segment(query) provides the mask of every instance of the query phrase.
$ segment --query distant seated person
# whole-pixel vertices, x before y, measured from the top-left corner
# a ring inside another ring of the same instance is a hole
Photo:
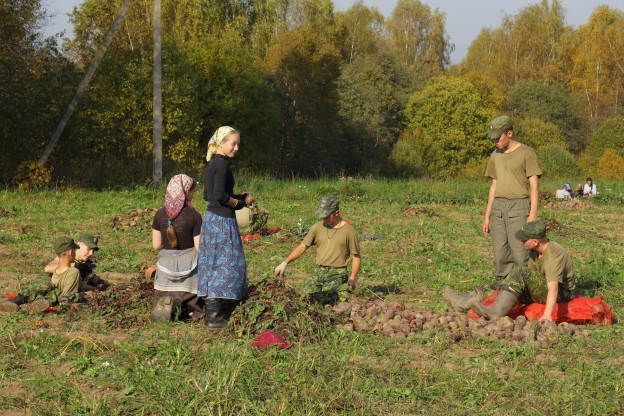
[[[584,186],[583,191],[583,195],[586,196],[592,197],[597,195],[598,193],[595,185],[591,177],[588,177]]]
[[[570,200],[573,196],[572,190],[570,185],[571,184],[565,183],[562,189],[558,189],[556,192],[556,198],[558,199],[567,200],[565,201]]]
[[[98,237],[87,233],[81,233],[78,237],[76,241],[78,248],[75,253],[75,258],[71,265],[79,270],[81,281],[81,291],[87,292],[99,290],[104,290],[109,284],[95,274],[94,271],[96,266],[94,262],[91,258],[99,249],[98,242]],[[57,268],[59,264],[59,258],[58,256],[44,267],[44,271],[51,275]]]
[[[583,196],[583,192],[584,188],[583,184],[579,183],[580,184],[577,184],[575,191],[575,197],[579,197]]]
[[[42,276],[34,280],[28,288],[13,298],[0,303],[0,310],[4,312],[16,312],[22,308],[30,313],[42,313],[52,306],[60,303],[64,305],[85,299],[81,289],[81,281],[79,269],[73,267],[76,251],[79,247],[71,237],[62,236],[54,241],[53,246],[57,259],[56,267],[51,276]]]

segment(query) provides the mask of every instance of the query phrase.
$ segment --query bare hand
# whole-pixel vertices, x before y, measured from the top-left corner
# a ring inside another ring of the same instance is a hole
[[[490,236],[490,228],[489,226],[490,222],[489,218],[485,218],[483,223],[482,226],[482,231],[486,236]]]
[[[157,266],[155,265],[150,265],[145,271],[145,276],[147,279],[151,279],[154,277],[157,270]]]

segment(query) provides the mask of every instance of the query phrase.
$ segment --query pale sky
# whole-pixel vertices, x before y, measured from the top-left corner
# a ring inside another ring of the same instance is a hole
[[[470,45],[484,27],[499,27],[504,16],[517,14],[519,10],[531,4],[541,3],[537,0],[420,0],[433,9],[437,8],[446,14],[446,29],[451,42],[455,44],[455,49],[451,56],[452,63],[457,64],[464,58]],[[587,22],[590,16],[598,5],[604,5],[623,10],[624,4],[623,0],[560,0],[566,11],[566,22],[575,27]],[[51,35],[65,30],[67,37],[73,36],[67,15],[82,0],[43,0],[44,5],[53,16],[48,27],[44,28],[44,33]],[[392,0],[363,0],[364,4],[370,7],[377,7],[384,16],[389,17],[397,1]],[[355,0],[333,0],[336,11],[343,11],[347,9],[353,4]]]

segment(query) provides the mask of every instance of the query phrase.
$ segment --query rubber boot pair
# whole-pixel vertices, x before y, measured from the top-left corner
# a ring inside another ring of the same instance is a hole
[[[447,301],[450,311],[459,312],[467,312],[475,302],[480,303],[485,297],[482,287],[477,287],[473,290],[465,294],[461,295],[454,291],[451,287],[447,285],[443,289],[443,296]]]
[[[35,313],[42,313],[46,311],[50,306],[49,300],[43,299],[38,299],[32,302],[28,302],[28,297],[19,293],[18,295],[11,299],[6,300],[0,303],[0,312],[16,312],[23,309],[29,312],[30,314]]]
[[[227,327],[227,320],[226,318],[227,308],[224,300],[219,298],[206,298],[204,307],[206,324],[207,328],[212,329],[221,329]]]
[[[475,302],[471,306],[472,310],[479,315],[486,318],[490,318],[506,316],[516,303],[518,299],[517,295],[508,290],[503,290],[499,289],[496,299],[491,306],[486,306],[482,304],[480,300]]]

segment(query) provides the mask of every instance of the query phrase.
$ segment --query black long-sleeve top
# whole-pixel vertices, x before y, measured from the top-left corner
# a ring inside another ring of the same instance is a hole
[[[207,165],[204,172],[204,184],[205,182],[203,197],[208,202],[208,206],[207,210],[222,217],[231,218],[235,216],[235,210],[228,205],[230,197],[239,199],[243,196],[234,194],[234,185],[235,183],[234,176],[229,166],[228,158],[219,154],[215,154]]]

